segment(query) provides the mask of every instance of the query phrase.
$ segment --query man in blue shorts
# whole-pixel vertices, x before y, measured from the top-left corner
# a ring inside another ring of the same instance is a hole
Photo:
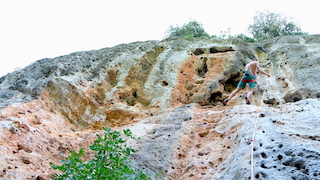
[[[223,105],[225,106],[230,99],[237,94],[240,90],[244,89],[247,83],[248,83],[249,87],[249,90],[245,96],[246,104],[250,105],[250,97],[253,93],[253,90],[255,86],[256,82],[256,76],[257,72],[258,72],[265,75],[269,77],[271,77],[272,76],[262,70],[257,59],[255,57],[252,61],[245,66],[245,72],[242,78],[239,82],[237,88],[230,94],[228,98],[223,101]]]

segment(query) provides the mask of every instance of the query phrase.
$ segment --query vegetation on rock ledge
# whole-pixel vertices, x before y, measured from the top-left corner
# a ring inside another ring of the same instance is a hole
[[[231,35],[229,27],[227,31],[221,31],[221,36],[214,35],[210,36],[204,29],[201,23],[195,20],[191,20],[190,22],[185,24],[180,27],[177,25],[176,27],[170,26],[165,35],[165,39],[176,38],[183,38],[189,40],[195,37],[203,37],[203,36],[207,37],[216,38],[216,37],[224,39],[237,38],[242,40],[245,42],[255,42],[264,40],[269,38],[281,36],[292,35],[306,35],[309,33],[302,32],[300,26],[291,19],[290,21],[282,14],[277,14],[272,12],[266,11],[255,12],[257,13],[254,17],[254,23],[248,26],[248,31],[252,36],[251,38],[245,34]]]
[[[130,166],[129,156],[136,151],[126,146],[125,141],[127,140],[123,140],[120,133],[116,131],[112,131],[109,127],[104,128],[104,136],[102,137],[97,134],[97,140],[95,140],[93,145],[89,147],[91,151],[92,150],[97,152],[93,159],[85,163],[81,159],[84,155],[84,150],[81,148],[78,153],[74,151],[70,151],[71,155],[67,157],[65,161],[61,161],[63,164],[59,166],[56,165],[51,162],[52,168],[60,170],[64,174],[55,174],[51,179],[60,180],[76,180],[91,179],[98,180],[102,179],[107,180],[140,180],[149,179],[146,174],[143,173],[141,169],[135,169]],[[137,139],[132,136],[132,132],[128,129],[129,130],[123,130],[124,135],[128,138]]]

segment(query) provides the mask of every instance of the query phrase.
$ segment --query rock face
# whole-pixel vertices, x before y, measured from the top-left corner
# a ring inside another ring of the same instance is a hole
[[[81,147],[87,149],[94,139],[96,133],[101,133],[102,127],[108,126],[114,129],[128,128],[141,140],[128,143],[139,151],[133,157],[135,165],[151,172],[151,178],[156,173],[163,171],[163,179],[251,179],[251,162],[253,162],[253,173],[255,179],[319,179],[320,138],[318,132],[320,98],[320,72],[320,36],[315,35],[307,36],[291,36],[275,38],[258,43],[246,43],[236,39],[225,40],[201,38],[188,40],[178,39],[174,40],[138,42],[87,52],[79,52],[51,59],[42,59],[21,70],[9,74],[0,78],[0,136],[1,148],[0,178],[5,179],[49,179],[51,175],[58,172],[51,169],[49,162],[55,162],[68,156],[68,149],[77,150]],[[257,76],[258,82],[251,105],[245,105],[243,97],[244,89],[225,106],[220,103],[235,89],[244,71],[244,67],[254,56],[260,60],[261,67],[271,74],[271,85],[266,84],[266,78],[261,75]],[[256,121],[257,123],[254,145],[254,159],[250,156],[253,128]],[[93,152],[87,151],[88,158]]]

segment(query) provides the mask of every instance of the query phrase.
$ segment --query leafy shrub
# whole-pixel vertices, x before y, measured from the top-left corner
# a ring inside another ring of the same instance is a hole
[[[80,149],[78,154],[74,151],[70,151],[71,155],[64,160],[62,165],[58,166],[52,163],[50,163],[53,169],[57,169],[64,173],[62,174],[55,174],[51,179],[60,180],[82,180],[87,179],[102,180],[139,180],[150,179],[139,169],[134,169],[130,166],[130,162],[128,159],[131,154],[136,151],[126,146],[125,141],[121,138],[121,134],[117,131],[113,131],[108,127],[104,128],[104,133],[103,137],[97,134],[97,140],[95,140],[93,145],[89,147],[91,151],[92,150],[97,152],[93,159],[88,161],[85,164],[81,159],[84,155],[84,150]],[[124,135],[128,138],[137,139],[132,136],[132,132],[128,129],[129,130],[123,130]]]
[[[185,40],[189,40],[193,38],[194,38],[194,36],[190,34],[185,36],[184,37]]]
[[[244,34],[239,34],[233,37],[243,40],[245,42],[249,42],[247,43],[254,42],[255,42],[255,39],[247,36]]]
[[[209,35],[204,29],[202,24],[195,20],[191,20],[189,23],[185,24],[180,27],[177,25],[176,27],[170,26],[166,33],[165,38],[165,39],[172,38],[180,38],[185,37],[190,38],[191,36],[195,37],[199,37],[203,36],[210,37]]]
[[[232,38],[231,33],[231,29],[230,28],[226,29],[228,30],[220,31],[220,36],[218,37],[224,39],[228,39]]]
[[[256,12],[256,14],[254,17],[254,23],[248,27],[248,31],[253,35],[253,37],[259,41],[270,38],[279,36],[292,35],[298,35],[307,34],[303,32],[302,33],[300,26],[293,22],[288,20],[284,15],[280,14],[273,13],[268,11],[258,11],[260,12]]]

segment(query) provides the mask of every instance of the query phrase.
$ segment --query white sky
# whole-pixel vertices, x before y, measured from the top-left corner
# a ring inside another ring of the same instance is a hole
[[[193,19],[203,24],[204,29],[211,35],[219,35],[221,31],[230,28],[232,34],[246,33],[248,25],[253,23],[253,18],[256,11],[268,10],[277,13],[282,13],[289,17],[293,17],[301,26],[302,30],[311,34],[320,34],[320,25],[319,21],[320,13],[317,0],[306,0],[302,1],[284,0],[215,0],[161,0],[157,1],[151,0],[0,0],[0,77],[18,68],[22,68],[37,60],[44,58],[51,58],[72,53],[78,51],[82,51],[112,47],[118,44],[150,40],[162,40],[169,26],[182,25]]]

